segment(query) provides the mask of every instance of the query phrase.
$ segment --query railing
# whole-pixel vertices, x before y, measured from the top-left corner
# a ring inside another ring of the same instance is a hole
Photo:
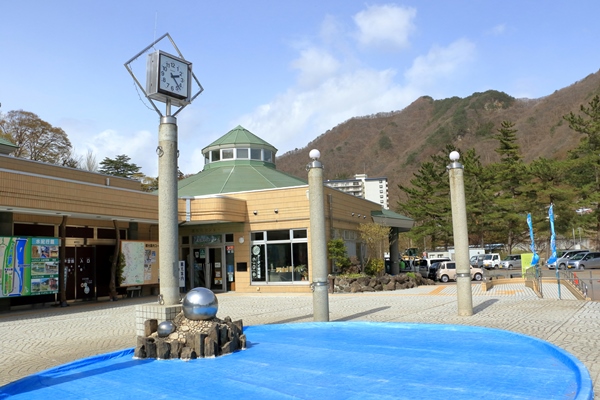
[[[542,275],[540,266],[533,266],[535,267],[530,267],[526,269],[525,274],[525,280],[536,293],[540,298],[543,298],[542,279]]]
[[[569,270],[559,271],[560,278],[570,282],[573,286],[577,288],[586,298],[594,298],[593,293],[593,286],[591,283],[592,277],[591,270],[590,273],[589,279],[583,278],[583,272],[571,271]],[[592,293],[588,293],[588,288],[592,288]],[[590,282],[589,287],[586,281]]]

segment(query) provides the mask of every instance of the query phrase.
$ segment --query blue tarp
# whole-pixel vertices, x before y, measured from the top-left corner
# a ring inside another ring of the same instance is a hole
[[[134,360],[132,349],[84,359],[29,376],[0,388],[0,398],[23,399],[173,399],[210,399],[221,398],[244,399],[444,399],[593,399],[592,383],[588,372],[581,362],[567,352],[545,341],[507,331],[468,326],[394,323],[344,322],[252,326],[245,329],[249,345],[246,350],[217,358],[190,360]]]

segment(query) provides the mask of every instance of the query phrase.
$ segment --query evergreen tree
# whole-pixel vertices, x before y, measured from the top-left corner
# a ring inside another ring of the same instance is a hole
[[[550,234],[548,218],[548,207],[553,204],[555,219],[555,231],[563,234],[571,230],[575,215],[572,204],[575,192],[565,176],[570,162],[540,158],[531,162],[528,166],[530,177],[529,203],[530,207],[528,211],[532,217],[532,224],[535,232],[536,246],[539,251],[547,250]]]
[[[528,234],[526,220],[528,206],[526,202],[527,184],[529,180],[527,176],[527,168],[523,162],[516,136],[516,130],[513,123],[509,121],[503,121],[495,137],[499,143],[499,147],[495,150],[501,157],[501,162],[489,165],[491,173],[494,177],[494,187],[495,195],[493,207],[491,211],[490,228],[504,238],[501,242],[506,244],[507,250],[510,254],[515,245],[523,241]]]
[[[452,231],[449,189],[449,182],[446,172],[446,166],[449,162],[448,157],[432,156],[432,161],[423,163],[410,182],[411,186],[399,185],[400,190],[404,193],[405,201],[399,201],[397,207],[398,211],[414,219],[416,223],[408,234],[416,243],[422,243],[426,237],[430,237],[432,249],[439,245],[447,248],[451,243]]]
[[[492,204],[489,200],[493,198],[493,190],[492,188],[493,178],[490,174],[490,170],[482,166],[480,159],[474,149],[470,149],[461,156],[461,161],[464,167],[464,181],[468,228],[470,237],[470,244],[476,244],[483,247],[487,240],[492,238],[488,236]]]
[[[123,155],[118,155],[115,159],[111,159],[107,157],[102,161],[100,163],[101,169],[100,167],[99,172],[105,174],[115,176],[123,177],[132,179],[136,177],[136,174],[138,174],[141,168],[135,164],[130,162],[130,157]]]
[[[600,96],[596,94],[587,107],[581,105],[580,110],[584,115],[569,114],[563,117],[569,123],[569,127],[575,131],[585,135],[578,147],[569,153],[570,164],[568,168],[569,179],[573,185],[579,189],[579,197],[573,208],[593,208],[593,214],[593,225],[586,227],[595,231],[597,244],[600,243],[599,237],[600,231],[600,157],[599,153],[600,147]],[[585,224],[585,217],[580,221]]]

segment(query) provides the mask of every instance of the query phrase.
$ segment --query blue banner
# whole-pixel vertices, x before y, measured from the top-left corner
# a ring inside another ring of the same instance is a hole
[[[551,204],[549,208],[549,217],[551,233],[551,243],[550,241],[551,249],[551,255],[547,262],[548,264],[555,263],[557,260],[557,256],[555,238],[554,220],[553,205]]]
[[[530,249],[531,248],[533,255],[531,263],[531,266],[536,266],[539,260],[539,255],[536,253],[535,248],[534,235],[532,225],[531,215],[530,212],[527,216],[527,223],[529,227],[531,243]]]

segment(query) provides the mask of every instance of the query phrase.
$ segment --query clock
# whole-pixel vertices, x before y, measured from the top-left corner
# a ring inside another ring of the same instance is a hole
[[[172,104],[182,106],[190,103],[191,81],[192,77],[191,68],[191,63],[181,58],[169,54],[162,51],[157,51],[148,55],[147,66],[147,96],[153,99],[164,102],[170,100]]]

